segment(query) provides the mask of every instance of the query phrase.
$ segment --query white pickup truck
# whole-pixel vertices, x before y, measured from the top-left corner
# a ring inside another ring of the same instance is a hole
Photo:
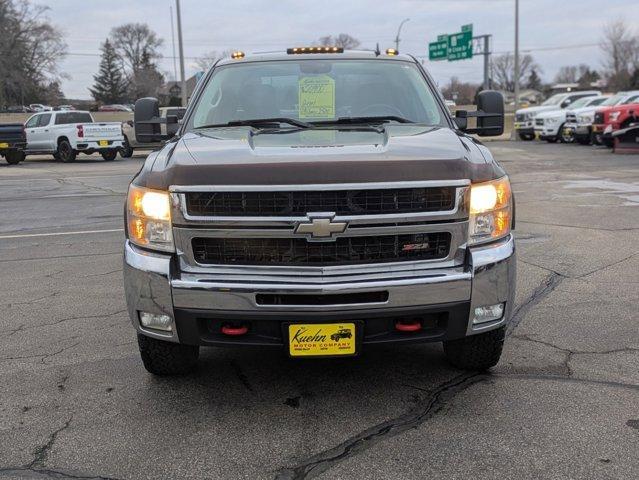
[[[44,154],[53,154],[54,158],[67,162],[73,162],[79,152],[89,154],[99,152],[105,161],[113,161],[122,147],[124,139],[120,122],[96,123],[90,113],[85,111],[54,111],[52,112],[40,112],[29,118],[25,124],[25,129],[27,141],[25,155]]]

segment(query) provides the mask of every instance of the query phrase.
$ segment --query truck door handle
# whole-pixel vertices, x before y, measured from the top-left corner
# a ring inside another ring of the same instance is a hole
[[[44,132],[48,132],[50,130],[46,129],[45,128]]]

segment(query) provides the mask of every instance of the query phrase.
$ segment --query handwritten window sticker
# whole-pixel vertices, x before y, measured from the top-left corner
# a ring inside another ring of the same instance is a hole
[[[335,118],[335,81],[329,76],[323,75],[321,76],[303,77],[299,79],[298,102],[299,100],[299,119],[305,119],[309,118],[318,119],[330,119]]]

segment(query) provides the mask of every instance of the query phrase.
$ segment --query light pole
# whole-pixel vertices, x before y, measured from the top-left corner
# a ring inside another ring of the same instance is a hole
[[[181,88],[182,106],[186,107],[188,99],[187,87],[186,85],[185,72],[184,57],[183,48],[182,27],[181,20],[180,1],[176,0],[177,27],[178,33],[178,40],[180,63],[181,84]]]
[[[516,112],[519,102],[519,79],[520,73],[519,50],[519,0],[515,0],[515,38],[514,61],[515,62],[514,69],[514,106]]]
[[[400,33],[402,28],[404,24],[410,20],[409,18],[405,18],[399,25],[396,37],[395,42],[396,47],[394,48],[398,51],[399,51]]]

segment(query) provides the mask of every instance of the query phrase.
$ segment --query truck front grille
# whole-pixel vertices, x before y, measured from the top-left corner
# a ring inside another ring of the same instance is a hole
[[[569,123],[576,123],[576,114],[571,112],[566,114],[566,122]]]
[[[427,188],[402,188],[363,190],[287,191],[231,192],[198,192],[186,194],[186,206],[188,214],[194,216],[210,216],[214,217],[225,216],[304,216],[309,212],[334,212],[338,215],[364,215],[448,211],[453,209],[455,204],[455,187],[429,187]]]
[[[195,260],[201,264],[269,265],[327,266],[332,265],[357,264],[409,261],[442,259],[448,256],[452,235],[446,231],[437,233],[426,233],[364,237],[340,237],[330,242],[310,242],[302,238],[193,238],[192,245]]]
[[[523,122],[527,120],[526,119],[525,114],[516,114],[515,119],[515,121],[519,122]]]
[[[604,113],[602,112],[596,112],[594,116],[594,124],[603,124],[604,122]]]

